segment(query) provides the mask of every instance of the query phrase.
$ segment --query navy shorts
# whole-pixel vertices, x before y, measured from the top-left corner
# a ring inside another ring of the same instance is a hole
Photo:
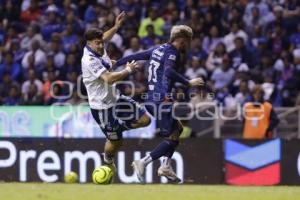
[[[156,120],[156,126],[159,130],[159,134],[164,137],[168,137],[173,133],[181,128],[181,125],[179,121],[172,116],[173,103],[171,102],[166,103],[162,102],[163,103],[156,103],[146,104],[146,106],[145,106],[147,110]]]
[[[128,97],[122,95],[118,100],[114,106],[108,109],[99,110],[91,109],[92,116],[99,125],[101,129],[105,135],[107,139],[112,140],[118,140],[122,139],[122,131],[130,129],[130,124],[135,122],[141,118],[147,111],[136,102],[132,99]]]

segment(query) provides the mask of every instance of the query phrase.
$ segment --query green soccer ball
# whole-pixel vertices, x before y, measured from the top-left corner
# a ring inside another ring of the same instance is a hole
[[[76,172],[70,171],[72,172],[68,172],[64,177],[65,184],[66,183],[74,183],[78,182],[78,176]]]
[[[110,167],[106,166],[101,166],[94,169],[92,176],[93,183],[98,184],[110,184],[112,182],[113,176],[113,171]]]

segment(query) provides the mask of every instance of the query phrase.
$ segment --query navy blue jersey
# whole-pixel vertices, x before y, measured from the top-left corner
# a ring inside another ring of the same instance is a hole
[[[160,112],[160,106],[156,106],[146,105],[147,110],[157,119],[157,126],[160,130],[160,134],[166,137],[170,136],[174,131],[174,130],[178,131],[181,127],[179,122],[174,118],[172,116],[172,110],[173,104],[159,104],[165,100],[172,97],[171,93],[175,82],[181,83],[187,86],[189,82],[185,77],[175,71],[180,67],[180,55],[177,49],[172,45],[167,43],[158,47],[139,53],[128,56],[117,61],[116,66],[122,65],[133,60],[149,60],[148,73],[148,91],[147,96],[148,101],[153,102],[157,105],[158,104],[162,105],[164,110],[168,110],[171,112]],[[159,113],[162,115],[156,115]]]
[[[167,95],[171,92],[174,82],[171,78],[166,75],[166,69],[171,68],[175,70],[179,66],[180,60],[180,55],[175,47],[170,44],[166,43],[168,44],[164,44],[153,50],[151,56],[149,60],[148,75],[148,96],[149,100],[158,101],[163,101]]]
[[[170,43],[167,43],[150,50],[128,56],[119,60],[116,65],[121,65],[133,60],[149,60],[148,75],[148,100],[150,101],[159,102],[164,101],[166,97],[170,96],[171,91],[173,86],[175,82],[179,82],[185,85],[188,85],[188,81],[185,77],[175,71],[180,67],[180,54],[176,48]]]

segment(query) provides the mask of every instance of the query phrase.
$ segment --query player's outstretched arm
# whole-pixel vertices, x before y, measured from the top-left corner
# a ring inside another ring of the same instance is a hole
[[[118,60],[115,65],[118,66],[124,65],[125,63],[130,62],[133,60],[137,61],[140,60],[149,60],[152,53],[153,49],[149,49],[151,50],[148,50],[138,53],[127,56]]]
[[[109,42],[112,38],[113,36],[118,30],[121,26],[124,20],[125,20],[125,16],[126,14],[124,11],[122,12],[117,16],[115,21],[115,25],[107,31],[105,33],[104,31],[103,38],[104,42]]]
[[[179,73],[175,70],[176,66],[176,61],[177,57],[175,53],[173,52],[167,52],[166,54],[166,58],[167,58],[164,63],[165,69],[165,75],[170,79],[175,82],[178,82],[184,85],[189,86],[203,86],[204,84],[204,82],[202,78],[197,78],[190,80],[189,80],[185,77]]]
[[[124,70],[117,72],[110,72],[108,71],[104,73],[100,76],[107,84],[113,84],[118,81],[122,80],[130,74],[134,72],[138,66],[138,64],[134,61],[131,62],[126,64],[126,66]]]
[[[191,87],[196,86],[203,86],[204,84],[204,82],[202,78],[197,78],[189,80],[187,79],[182,75],[177,72],[171,67],[167,67],[165,73],[167,77],[168,77],[175,82],[178,82]]]
[[[177,65],[176,61],[178,57],[177,53],[173,51],[170,50],[166,52],[164,63],[165,69],[165,75],[174,82],[177,82],[182,84],[188,86],[190,85],[190,81],[185,77],[182,74],[178,73],[175,69],[177,68],[176,64]]]
[[[170,66],[167,66],[165,71],[165,75],[173,81],[176,82],[180,83],[184,85],[189,85],[189,80],[182,75],[177,72],[176,72],[174,68]]]

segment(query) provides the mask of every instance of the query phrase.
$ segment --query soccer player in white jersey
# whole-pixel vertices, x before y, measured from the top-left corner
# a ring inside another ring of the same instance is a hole
[[[149,125],[151,120],[145,109],[141,107],[132,99],[119,94],[114,83],[122,80],[135,71],[138,65],[135,61],[126,64],[124,69],[118,72],[112,71],[112,63],[104,47],[106,42],[110,40],[124,21],[125,13],[123,12],[116,17],[115,24],[111,29],[103,33],[99,28],[92,28],[86,31],[84,36],[86,41],[86,45],[84,48],[83,56],[81,61],[82,65],[82,72],[83,82],[87,90],[89,104],[91,109],[92,116],[99,125],[102,131],[106,136],[107,139],[105,144],[103,158],[105,164],[114,166],[114,156],[122,144],[122,132],[125,130],[142,127]]]

